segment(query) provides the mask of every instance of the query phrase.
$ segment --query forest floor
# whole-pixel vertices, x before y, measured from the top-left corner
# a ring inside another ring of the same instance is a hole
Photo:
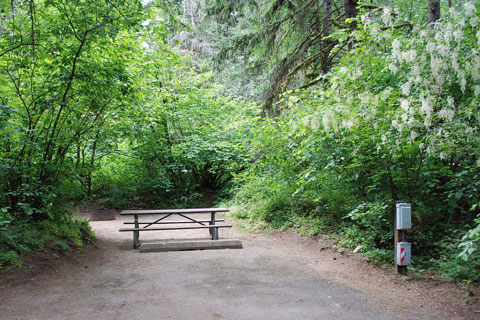
[[[475,311],[480,309],[478,299],[480,292],[476,287],[469,293],[458,285],[438,280],[420,280],[394,275],[392,270],[385,270],[365,263],[361,256],[348,253],[341,254],[332,249],[332,242],[319,237],[301,237],[291,232],[263,233],[248,233],[235,230],[220,230],[220,237],[242,239],[244,249],[146,253],[132,249],[132,234],[117,232],[125,218],[117,215],[115,220],[90,222],[98,238],[92,246],[62,254],[59,259],[52,259],[51,255],[37,256],[28,273],[18,271],[0,276],[0,320],[27,319],[95,319],[99,320],[144,319],[370,319],[480,319]],[[141,236],[145,241],[162,238],[192,238],[205,237],[206,230],[185,232],[175,231],[163,234],[156,232]]]

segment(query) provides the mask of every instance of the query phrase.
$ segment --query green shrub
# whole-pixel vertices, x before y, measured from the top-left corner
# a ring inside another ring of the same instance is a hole
[[[4,252],[0,251],[0,272],[4,270],[4,268],[9,267],[16,267],[21,266],[21,261],[16,251],[10,250],[11,251]]]
[[[456,281],[462,280],[471,281],[480,281],[480,215],[475,221],[478,225],[471,229],[464,232],[457,232],[453,241],[449,238],[449,250],[442,257],[439,264],[442,274],[445,278]]]
[[[381,249],[369,249],[371,250],[366,250],[363,254],[366,260],[369,262],[377,264],[386,263],[391,263],[394,259],[394,252],[393,250]]]
[[[56,240],[52,242],[52,245],[59,248],[60,249],[64,251],[68,251],[70,248],[70,246],[65,241],[61,240]]]
[[[46,244],[50,244],[64,251],[71,249],[70,243],[77,247],[80,247],[94,239],[94,233],[88,224],[88,220],[83,220],[75,219],[71,214],[64,211],[60,211],[54,214],[56,218],[37,222],[30,219],[16,220],[1,228],[0,237],[0,272],[23,265],[22,264],[23,257],[29,254],[35,254],[35,252],[45,250]]]
[[[343,231],[343,239],[341,243],[346,246],[352,248],[362,244],[364,252],[372,250],[383,249],[387,249],[391,248],[393,241],[393,222],[390,205],[384,202],[373,202],[371,203],[363,203],[359,205],[351,211],[345,217],[349,222]]]

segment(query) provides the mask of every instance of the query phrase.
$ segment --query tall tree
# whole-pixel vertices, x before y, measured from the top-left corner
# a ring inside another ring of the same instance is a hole
[[[306,1],[294,0],[290,1],[278,0],[258,0],[245,3],[255,2],[254,6],[245,5],[241,7],[236,6],[234,11],[229,11],[233,7],[222,2],[217,6],[217,10],[210,10],[219,22],[225,21],[225,17],[236,17],[235,23],[228,28],[227,36],[220,43],[217,58],[223,68],[231,60],[235,66],[242,62],[249,82],[256,81],[257,87],[264,87],[262,95],[264,115],[273,116],[278,115],[282,107],[278,102],[281,94],[291,89],[308,87],[322,81],[322,75],[328,72],[347,46],[351,46],[348,41],[340,42],[331,36],[338,30],[343,28],[350,31],[357,30],[358,0],[312,0]],[[346,24],[345,19],[350,19]]]
[[[65,166],[69,161],[69,150],[76,146],[90,144],[91,132],[101,126],[108,111],[123,104],[131,94],[131,80],[128,65],[132,50],[141,46],[136,34],[141,28],[141,23],[149,11],[137,0],[108,1],[82,0],[72,2],[63,0],[49,1],[12,1],[0,3],[2,31],[0,35],[0,70],[1,94],[0,126],[2,130],[0,140],[0,154],[1,180],[5,181],[4,191],[8,198],[0,200],[13,211],[22,212],[44,219],[46,212],[42,207],[51,202],[48,190],[58,187],[59,176],[69,173]]]

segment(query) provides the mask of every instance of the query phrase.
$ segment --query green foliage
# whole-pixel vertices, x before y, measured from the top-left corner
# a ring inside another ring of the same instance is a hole
[[[124,110],[109,126],[114,132],[114,151],[98,160],[98,169],[92,172],[94,189],[92,193],[106,205],[122,208],[128,206],[134,198],[142,206],[191,206],[200,199],[199,191],[203,189],[218,190],[226,188],[233,174],[243,168],[245,146],[241,145],[246,133],[243,122],[255,113],[255,105],[249,105],[239,100],[222,97],[219,92],[221,88],[214,83],[208,73],[199,73],[187,58],[173,61],[160,60],[161,56],[153,48],[145,54],[147,59],[156,59],[154,72],[146,74],[143,65],[133,66],[147,78],[138,84],[143,90],[135,97],[142,107]]]
[[[415,24],[413,33],[396,26],[404,21],[400,10],[393,16],[391,7],[379,12],[365,12],[355,36],[356,42],[319,86],[287,92],[281,99],[283,113],[275,119],[260,122],[250,143],[251,167],[234,178],[240,186],[234,200],[238,205],[253,202],[255,206],[245,206],[251,218],[259,217],[279,228],[287,226],[310,226],[311,232],[300,229],[303,233],[312,234],[321,230],[334,230],[342,235],[340,245],[352,248],[362,244],[362,252],[371,262],[393,261],[393,203],[399,199],[413,203],[413,229],[409,236],[414,252],[414,267],[435,269],[449,279],[478,280],[478,266],[474,261],[478,254],[478,207],[470,208],[479,201],[480,155],[479,125],[480,59],[476,44],[480,39],[478,25],[480,11],[469,3],[460,12],[453,10],[431,30],[428,26]],[[342,31],[333,35],[340,44],[349,40]]]
[[[64,251],[69,250],[71,246],[81,247],[86,243],[93,241],[94,235],[87,221],[75,219],[71,215],[64,212],[58,212],[56,215],[58,219],[36,222],[30,219],[22,220],[14,220],[0,231],[0,272],[21,266],[23,262],[23,258],[27,255],[43,251],[50,246],[57,247]]]
[[[11,250],[6,252],[1,251],[0,254],[0,272],[4,270],[9,267],[16,267],[21,266],[21,262],[16,251]]]
[[[393,223],[391,205],[383,202],[376,202],[374,203],[365,203],[359,204],[356,208],[349,212],[345,218],[351,221],[343,230],[343,237],[341,243],[353,249],[360,244],[364,252],[391,249],[393,241]]]
[[[459,281],[478,282],[480,279],[480,263],[479,261],[480,255],[476,254],[471,255],[471,260],[467,262],[464,260],[459,258],[454,255],[447,257],[448,261],[443,261],[440,265],[441,269],[441,275],[445,278],[454,281]]]
[[[69,245],[65,242],[61,240],[56,240],[52,242],[52,245],[59,248],[64,251],[68,251],[70,249]]]
[[[22,218],[31,216],[37,219],[51,218],[51,207],[57,204],[57,195],[63,195],[58,187],[66,180],[71,181],[77,176],[90,191],[91,172],[94,164],[95,148],[98,139],[103,137],[99,132],[109,116],[124,105],[133,96],[131,73],[128,68],[137,50],[141,50],[141,43],[137,40],[149,31],[141,27],[141,21],[159,14],[155,7],[145,8],[139,1],[131,0],[121,1],[116,4],[87,0],[83,0],[72,4],[56,1],[24,2],[20,1],[2,2],[0,6],[2,31],[0,35],[0,80],[1,84],[0,113],[0,179],[2,183],[0,203]],[[156,33],[159,39],[165,39],[166,34]],[[85,154],[88,149],[92,154],[87,160]]]
[[[460,258],[465,261],[470,261],[475,259],[474,257],[479,255],[480,241],[480,216],[475,221],[478,225],[474,228],[466,232],[466,233],[462,238],[459,247],[462,251],[458,254],[458,258]]]
[[[448,279],[455,281],[463,280],[472,281],[480,281],[480,226],[480,217],[475,220],[477,226],[465,232],[458,232],[464,236],[462,237],[457,237],[456,242],[448,241],[448,254],[440,261],[439,265],[443,275]],[[475,205],[472,209],[476,209]]]
[[[341,5],[325,20],[327,9],[317,1],[236,1],[193,2],[182,23],[177,2],[122,0],[115,3],[81,0],[74,3],[56,1],[8,1],[0,3],[0,188],[0,270],[20,265],[24,255],[52,246],[65,251],[94,238],[87,222],[74,219],[62,209],[68,201],[94,200],[108,207],[184,207],[199,204],[204,190],[218,191],[223,199],[233,198],[236,218],[279,229],[292,228],[309,235],[332,231],[341,237],[340,244],[351,249],[361,244],[364,257],[373,262],[392,261],[393,205],[398,199],[413,203],[414,228],[409,235],[414,247],[414,269],[439,269],[448,279],[477,281],[480,238],[479,198],[480,192],[480,52],[479,5],[467,3],[447,13],[433,26],[425,26],[426,11],[420,13],[421,3],[397,0],[382,8],[362,1],[360,17],[345,16]],[[259,92],[265,92],[263,108],[240,99],[259,100]],[[198,36],[183,24],[188,20],[198,25]],[[212,73],[213,65],[225,67]],[[209,14],[202,21],[202,9]]]
[[[80,246],[93,236],[87,222],[76,221],[62,209],[68,201],[95,200],[107,207],[123,208],[133,205],[162,207],[171,206],[189,206],[200,202],[202,189],[223,190],[226,196],[232,175],[244,167],[244,148],[241,143],[246,134],[244,121],[258,112],[255,106],[222,95],[222,88],[215,83],[205,67],[174,51],[168,40],[173,32],[180,29],[177,2],[153,1],[145,4],[136,0],[123,0],[116,3],[82,0],[74,4],[59,1],[22,2],[1,2],[0,65],[0,193],[0,227],[2,231],[2,265],[13,265],[32,250],[40,250],[47,243],[66,251],[71,245]]]
[[[394,260],[394,251],[391,249],[392,250],[373,248],[375,249],[365,250],[363,254],[366,260],[369,262],[377,264],[383,264],[387,263],[390,264],[392,263],[390,262]]]

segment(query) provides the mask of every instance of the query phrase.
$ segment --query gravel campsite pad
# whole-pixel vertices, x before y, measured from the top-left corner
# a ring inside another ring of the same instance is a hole
[[[31,274],[20,273],[4,275],[1,279],[0,304],[0,316],[1,320],[20,319],[94,319],[98,320],[145,319],[367,319],[474,319],[476,314],[467,308],[460,289],[456,286],[441,282],[416,281],[391,274],[391,270],[382,270],[366,264],[358,255],[338,253],[331,249],[331,242],[309,237],[301,237],[290,232],[271,233],[246,233],[235,230],[223,230],[219,237],[241,239],[244,249],[141,253],[132,248],[131,234],[117,232],[126,218],[118,216],[116,220],[90,222],[97,235],[93,248],[72,251],[54,262],[37,266]],[[206,230],[183,231],[164,233],[153,232],[143,237],[144,242],[162,238],[206,238]]]

